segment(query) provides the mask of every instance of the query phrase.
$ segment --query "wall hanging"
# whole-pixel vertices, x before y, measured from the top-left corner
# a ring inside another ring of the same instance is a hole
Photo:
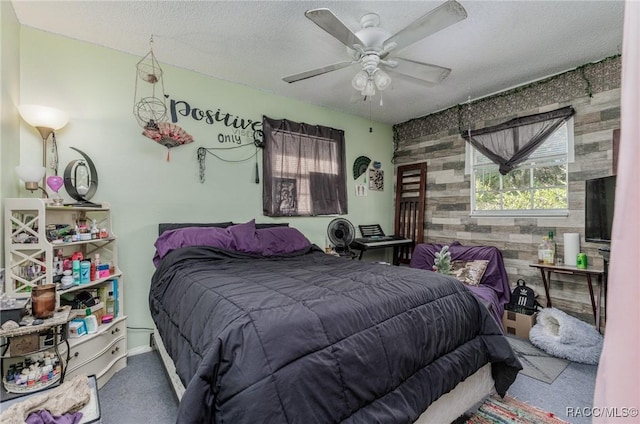
[[[237,163],[247,161],[255,157],[255,183],[260,184],[258,160],[258,149],[264,147],[263,134],[262,130],[256,130],[253,135],[254,139],[253,144],[241,144],[233,147],[217,148],[211,148],[199,147],[197,150],[197,157],[199,168],[199,178],[201,183],[205,183],[206,155],[209,154],[224,162],[231,163]],[[216,154],[216,151],[220,152],[238,148],[251,147],[252,145],[256,151],[246,158],[231,160],[233,159],[226,159]]]
[[[368,167],[371,162],[371,159],[365,156],[358,156],[354,161],[353,168],[353,172],[354,180],[358,179],[361,175],[365,174]]]
[[[376,191],[384,191],[384,170],[370,169],[369,172],[369,190]]]
[[[167,161],[170,160],[170,148],[193,142],[193,137],[178,125],[167,121],[167,107],[165,101],[166,97],[164,89],[163,72],[153,52],[153,36],[150,40],[150,50],[136,65],[136,74],[133,112],[139,125],[143,128],[142,134],[167,148]],[[138,86],[139,81],[145,83]]]

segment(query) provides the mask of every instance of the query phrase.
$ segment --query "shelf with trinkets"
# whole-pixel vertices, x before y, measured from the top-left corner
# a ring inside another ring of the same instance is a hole
[[[100,388],[118,370],[126,367],[126,317],[124,309],[124,277],[118,266],[118,240],[112,229],[111,208],[108,203],[59,206],[48,199],[32,198],[5,199],[5,294],[17,298],[29,297],[33,289],[45,284],[55,284],[56,307],[70,305],[75,309],[74,302],[78,297],[89,297],[97,299],[91,306],[100,304],[106,306],[91,312],[98,318],[98,332],[71,339],[62,349],[70,355],[68,372],[71,376],[78,373],[95,374]],[[111,313],[107,313],[106,305],[111,305]]]

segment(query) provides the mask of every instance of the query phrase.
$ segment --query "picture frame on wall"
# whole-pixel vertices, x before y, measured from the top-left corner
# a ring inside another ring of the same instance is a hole
[[[297,198],[297,183],[296,179],[276,178],[274,186],[275,189],[274,196],[275,201],[278,206],[278,215],[295,215],[298,213]]]
[[[384,171],[376,169],[369,169],[369,190],[376,191],[384,191]]]

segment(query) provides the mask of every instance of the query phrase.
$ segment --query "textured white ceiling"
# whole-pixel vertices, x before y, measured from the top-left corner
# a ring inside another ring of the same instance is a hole
[[[359,18],[367,12],[379,13],[382,26],[394,34],[444,1],[40,1],[12,0],[19,21],[23,25],[141,56],[148,52],[150,35],[154,37],[153,49],[158,61],[305,102],[391,124],[403,122],[461,103],[571,69],[621,52],[624,1],[495,1],[459,0],[469,17],[404,49],[402,57],[452,68],[450,76],[437,86],[427,88],[402,80],[394,80],[391,87],[382,93],[383,107],[376,96],[372,102],[352,101],[351,77],[358,71],[357,65],[291,84],[282,81],[282,77],[349,59],[344,46],[304,16],[306,9],[328,7],[354,32],[360,29]]]

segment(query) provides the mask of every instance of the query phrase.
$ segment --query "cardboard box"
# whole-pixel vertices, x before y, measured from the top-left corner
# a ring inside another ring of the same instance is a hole
[[[532,327],[536,322],[537,312],[531,315],[527,315],[513,311],[505,310],[502,318],[502,322],[504,329],[504,333],[508,335],[514,335],[521,338],[529,339],[529,333]]]
[[[40,347],[39,342],[39,337],[38,333],[31,333],[24,335],[11,337],[9,342],[10,346],[10,355],[15,356],[25,355],[34,352],[38,351]]]

